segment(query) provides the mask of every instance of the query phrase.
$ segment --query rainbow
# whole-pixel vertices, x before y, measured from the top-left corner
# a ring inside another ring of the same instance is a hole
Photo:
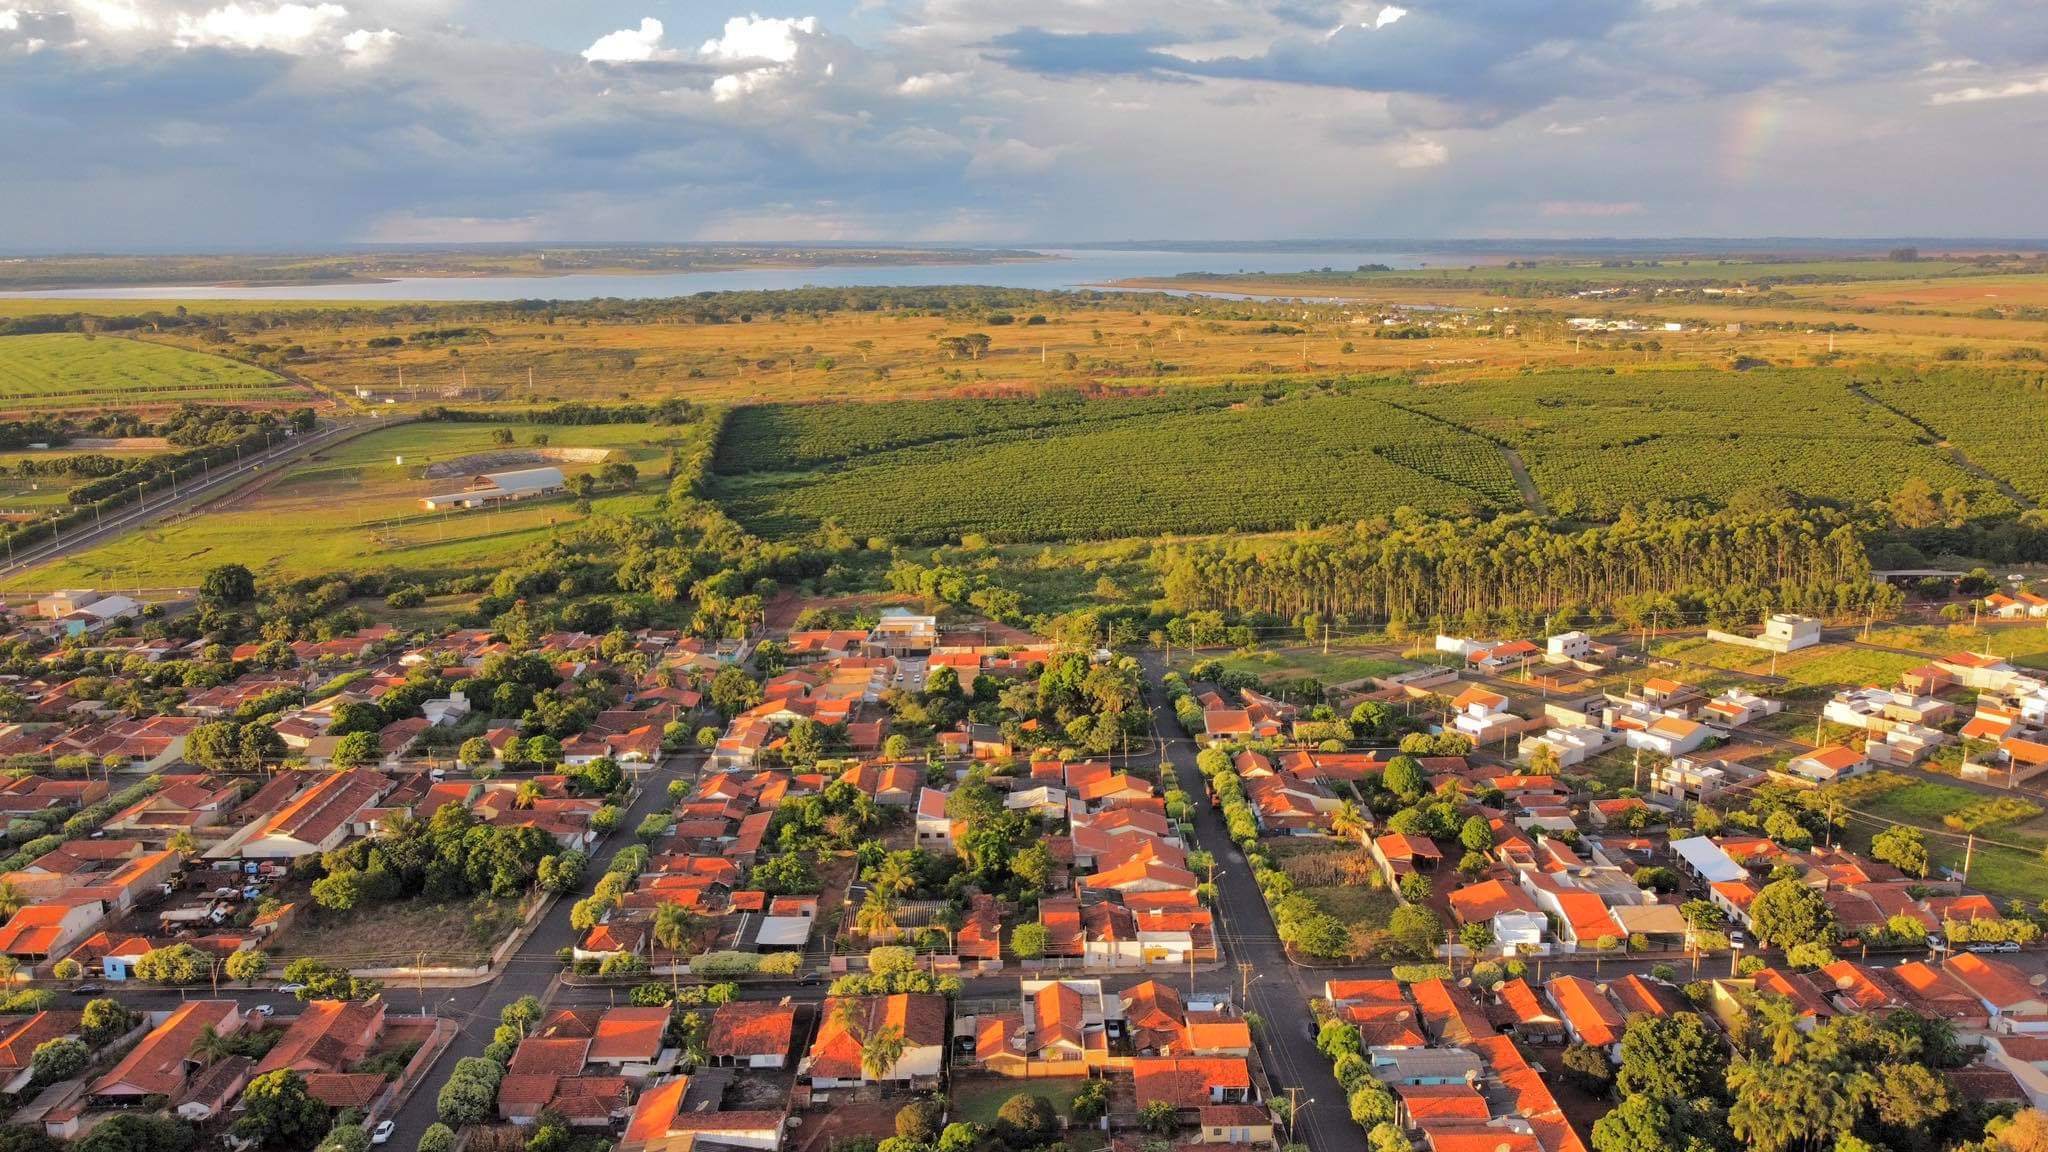
[[[1732,184],[1746,184],[1752,181],[1759,163],[1775,141],[1782,123],[1781,110],[1775,97],[1767,93],[1757,93],[1729,122],[1724,145],[1724,177]]]

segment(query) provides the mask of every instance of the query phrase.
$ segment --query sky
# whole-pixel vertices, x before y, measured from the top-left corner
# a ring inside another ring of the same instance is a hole
[[[2040,236],[2048,164],[2048,4],[2035,0],[1191,0],[780,0],[780,8],[684,0],[0,0],[0,249],[84,251],[499,241],[903,241],[1020,244],[1141,238],[1204,239],[1660,236]]]

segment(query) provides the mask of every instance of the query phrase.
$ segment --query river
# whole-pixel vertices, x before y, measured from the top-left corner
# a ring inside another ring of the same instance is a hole
[[[372,282],[266,286],[111,286],[0,293],[0,298],[133,299],[194,300],[225,299],[290,300],[437,301],[543,299],[664,298],[707,292],[783,290],[807,287],[977,285],[1023,289],[1059,290],[1097,287],[1125,279],[1168,277],[1191,272],[1234,273],[1285,273],[1325,269],[1348,270],[1371,263],[1410,269],[1431,261],[1429,253],[1311,251],[1207,252],[1144,250],[1038,250],[1055,259],[981,264],[767,267],[686,273],[415,277]],[[1468,258],[1450,257],[1462,265]]]

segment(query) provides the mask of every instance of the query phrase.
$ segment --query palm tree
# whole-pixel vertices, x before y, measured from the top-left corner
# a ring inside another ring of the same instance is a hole
[[[531,809],[541,796],[541,791],[538,785],[530,779],[519,783],[515,792],[515,809]]]
[[[886,891],[892,896],[905,896],[916,890],[917,878],[914,865],[907,855],[892,854],[883,861],[877,872],[876,885],[878,890]]]
[[[1367,824],[1356,801],[1346,800],[1333,813],[1331,819],[1331,830],[1334,835],[1347,840],[1360,838],[1365,830]]]
[[[236,1048],[233,1038],[220,1033],[212,1024],[204,1027],[191,1046],[190,1054],[204,1066],[209,1066],[221,1059],[235,1054]]]
[[[882,1080],[891,1073],[907,1049],[907,1041],[901,1030],[890,1024],[861,1039],[861,1066],[864,1073],[870,1080]]]
[[[10,917],[29,902],[27,898],[10,882],[0,882],[0,917]]]
[[[697,927],[697,917],[687,909],[675,904],[663,904],[657,910],[653,927],[653,935],[656,943],[672,953],[681,951],[689,942]]]
[[[855,926],[866,938],[873,939],[886,935],[893,936],[899,926],[894,915],[893,900],[879,889],[872,889],[856,914]]]
[[[1779,1065],[1789,1064],[1797,1057],[1804,1037],[1800,1029],[1801,1014],[1793,1002],[1785,997],[1766,995],[1758,998],[1755,1008],[1759,1038],[1768,1042],[1773,1063]]]

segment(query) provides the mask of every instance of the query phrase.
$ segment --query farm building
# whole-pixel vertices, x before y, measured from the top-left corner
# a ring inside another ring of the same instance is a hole
[[[565,490],[566,481],[560,469],[553,467],[541,467],[508,472],[477,475],[463,490],[450,494],[425,497],[420,503],[429,511],[480,507],[485,505],[554,494]]]

